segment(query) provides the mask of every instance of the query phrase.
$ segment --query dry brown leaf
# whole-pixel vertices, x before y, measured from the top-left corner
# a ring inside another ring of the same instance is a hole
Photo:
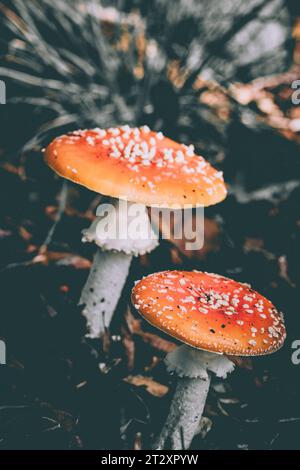
[[[89,211],[83,212],[81,212],[74,208],[68,207],[66,207],[64,211],[64,215],[71,217],[76,217],[93,221],[95,217],[95,214],[93,214]],[[47,216],[50,220],[55,221],[56,221],[57,216],[58,208],[59,207],[50,205],[45,208],[45,212]]]
[[[136,435],[134,443],[134,449],[135,451],[143,449],[142,448],[142,436],[140,432],[139,431]]]
[[[47,265],[50,263],[56,263],[62,266],[71,266],[77,269],[91,269],[91,261],[81,256],[66,252],[45,251],[45,252],[40,253],[34,258],[33,263],[39,263]]]
[[[158,229],[164,238],[169,240],[180,252],[182,254],[189,258],[193,258],[201,260],[205,259],[209,253],[219,251],[221,240],[221,231],[220,226],[216,220],[205,218],[204,221],[204,225],[203,248],[196,250],[191,250],[187,249],[187,243],[193,241],[185,238],[184,234],[178,239],[174,238],[174,234],[179,229],[174,226],[174,218],[170,218],[171,226],[168,222],[165,227],[162,218],[159,218],[158,214],[154,212],[151,219],[152,224]],[[195,228],[197,226],[195,213],[190,212],[186,212],[184,216],[186,222],[189,222],[189,225]],[[171,252],[173,262],[173,255],[174,257],[174,264],[181,264],[181,259],[179,253],[175,254]],[[181,225],[181,218],[176,221]],[[191,217],[193,221],[191,222]]]
[[[264,242],[262,239],[258,238],[250,237],[246,237],[245,240],[244,244],[244,248],[245,252],[253,251],[257,251],[262,250],[264,246]]]
[[[253,370],[253,366],[252,359],[249,357],[245,357],[233,356],[227,355],[227,356],[237,367],[251,371]]]
[[[298,18],[300,17],[296,18],[295,24],[294,24],[292,36],[297,40],[300,40],[300,18]]]
[[[289,276],[288,271],[288,264],[286,256],[283,255],[278,258],[279,272],[280,277],[286,281],[290,286],[294,288],[296,286],[292,281]]]
[[[175,266],[178,266],[182,264],[183,262],[183,258],[182,254],[179,249],[180,248],[173,246],[175,247],[171,247],[170,252],[171,263]]]
[[[9,230],[6,230],[0,229],[0,240],[3,239],[10,237],[12,234],[13,233]]]
[[[122,326],[121,328],[122,338],[122,342],[124,347],[127,360],[127,367],[130,371],[134,368],[135,358],[135,344],[132,337],[131,333],[126,328]]]
[[[28,241],[32,238],[32,235],[25,227],[21,226],[19,228],[19,234],[23,240]]]
[[[14,165],[10,163],[4,162],[5,163],[1,163],[0,168],[1,168],[8,172],[8,173],[12,173],[18,175],[20,174],[20,169]]]
[[[136,335],[141,336],[145,343],[150,345],[154,348],[165,353],[168,353],[173,351],[177,346],[176,344],[170,341],[164,339],[156,335],[151,333],[145,332],[141,330],[141,331],[135,333]]]
[[[62,266],[71,266],[75,268],[76,269],[85,269],[87,270],[91,268],[91,261],[83,257],[82,256],[69,254],[69,255],[64,257],[57,261],[57,265],[58,264]]]

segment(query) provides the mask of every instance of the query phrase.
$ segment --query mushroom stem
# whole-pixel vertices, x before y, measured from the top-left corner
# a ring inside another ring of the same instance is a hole
[[[210,385],[210,375],[205,379],[183,377],[178,380],[174,396],[171,405],[167,420],[155,444],[154,449],[159,450],[169,449],[180,450],[188,449],[199,426]]]
[[[140,204],[135,204],[124,200],[110,199],[109,203],[100,204],[97,210],[97,215],[91,226],[83,232],[83,242],[95,242],[98,247],[88,279],[83,289],[79,304],[84,305],[83,314],[88,320],[88,336],[92,338],[100,337],[109,326],[127,278],[133,256],[138,256],[151,251],[158,246],[158,236],[153,232],[146,207]]]
[[[91,270],[81,295],[80,301],[80,305],[84,305],[83,314],[87,319],[88,336],[92,338],[96,338],[102,335],[109,326],[116,308],[129,272],[132,256],[121,252],[106,252],[98,248],[96,252]]]
[[[223,355],[217,354],[195,349],[183,344],[167,355],[165,360],[169,372],[178,374],[178,382],[166,422],[160,434],[155,443],[154,448],[156,450],[172,449],[173,450],[184,450],[189,448],[193,438],[196,433],[199,426],[210,385],[211,376],[210,372],[214,372],[216,376],[225,378],[234,368],[234,364]]]

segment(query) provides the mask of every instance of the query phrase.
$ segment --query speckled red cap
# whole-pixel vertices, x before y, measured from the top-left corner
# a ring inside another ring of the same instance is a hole
[[[270,301],[252,289],[249,285],[240,283],[219,275],[195,271],[165,271],[150,275],[136,283],[132,293],[132,302],[141,315],[150,323],[171,336],[193,347],[213,352],[231,355],[252,356],[268,354],[276,351],[283,345],[286,335],[284,323],[281,315]]]
[[[223,200],[226,196],[226,188],[224,184],[222,173],[213,168],[204,158],[196,155],[193,147],[180,144],[158,133],[152,131],[146,126],[139,128],[131,128],[127,125],[120,128],[98,129],[77,131],[57,138],[46,148],[45,158],[49,166],[60,175],[99,193],[117,198],[122,198],[149,206],[158,205],[162,207],[182,207],[188,204],[192,206],[207,206],[215,204]]]

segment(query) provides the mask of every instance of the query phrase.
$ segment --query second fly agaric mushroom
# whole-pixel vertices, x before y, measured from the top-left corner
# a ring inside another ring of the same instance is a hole
[[[271,302],[245,284],[240,283],[219,275],[195,271],[165,271],[150,275],[137,283],[132,291],[132,301],[139,313],[152,325],[173,337],[185,343],[167,355],[166,362],[169,372],[175,372],[178,376],[178,382],[167,419],[162,431],[155,444],[155,449],[185,449],[189,447],[199,425],[210,385],[211,371],[219,377],[224,377],[233,370],[234,364],[223,355],[255,356],[273,353],[282,346],[286,336],[282,315],[278,312]]]
[[[193,206],[208,206],[222,201],[226,196],[226,190],[221,172],[216,171],[203,157],[195,155],[193,147],[177,143],[159,133],[153,132],[146,126],[139,128],[124,126],[120,128],[98,129],[78,131],[57,138],[46,149],[45,157],[49,166],[60,175],[103,195],[113,197],[108,217],[119,222],[132,218],[135,210],[132,203],[138,203],[142,212],[138,220],[143,226],[142,233],[148,233],[148,237],[141,239],[140,233],[136,236],[118,237],[108,229],[106,234],[99,236],[97,227],[101,217],[96,218],[90,229],[84,232],[84,241],[93,241],[100,247],[96,253],[90,274],[81,296],[80,303],[85,305],[83,312],[87,319],[91,337],[98,337],[110,323],[111,319],[127,277],[132,257],[149,252],[157,246],[157,237],[152,233],[146,206],[159,206],[163,208],[182,208],[186,205]],[[120,200],[131,201],[124,205]],[[101,204],[98,209],[102,212]]]

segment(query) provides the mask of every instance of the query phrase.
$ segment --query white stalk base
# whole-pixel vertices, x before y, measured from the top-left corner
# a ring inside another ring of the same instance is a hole
[[[174,450],[184,450],[189,448],[194,436],[199,430],[199,426],[209,389],[211,377],[211,371],[218,377],[226,378],[227,374],[233,371],[235,365],[226,357],[222,355],[193,348],[186,345],[182,345],[167,355],[165,361],[169,372],[178,374],[178,382],[167,419],[162,431],[155,444],[154,449],[159,450],[173,449]]]
[[[130,266],[132,260],[132,256],[121,252],[111,252],[102,251],[98,248],[94,258],[93,265],[85,285],[82,292],[79,304],[84,305],[83,314],[87,318],[88,337],[93,338],[101,337],[104,333],[106,328],[109,328],[113,314],[115,310],[123,288],[127,278]]]
[[[194,436],[198,431],[210,384],[210,374],[206,379],[192,378],[179,378],[167,420],[160,435],[157,440],[154,447],[155,450],[165,450],[169,449],[178,450],[184,450],[189,448]]]

